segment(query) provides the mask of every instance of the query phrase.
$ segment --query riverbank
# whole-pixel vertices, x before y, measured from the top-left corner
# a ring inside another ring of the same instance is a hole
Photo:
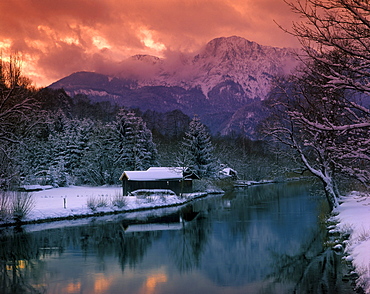
[[[329,229],[331,234],[339,233],[343,236],[347,235],[349,239],[340,244],[336,246],[343,246],[345,255],[343,261],[353,265],[353,271],[349,274],[358,278],[356,281],[356,286],[362,288],[365,293],[370,293],[370,198],[368,193],[353,192],[341,199],[341,203],[334,211],[334,216],[330,219],[338,224]]]
[[[181,197],[173,195],[153,197],[124,196],[125,204],[120,208],[111,204],[112,200],[116,198],[121,194],[122,188],[118,186],[91,187],[71,186],[72,187],[55,188],[32,192],[35,203],[31,212],[22,220],[22,224],[26,224],[50,222],[63,220],[67,221],[91,217],[161,208],[179,206],[212,193],[221,191],[211,191],[186,194]],[[359,276],[356,282],[357,286],[362,288],[365,292],[370,294],[370,199],[369,194],[354,192],[341,199],[341,205],[334,210],[334,216],[330,219],[337,224],[329,229],[332,234],[338,234],[350,236],[343,244],[337,244],[337,248],[343,246],[345,254],[344,262],[351,263],[354,269],[352,276]],[[3,221],[0,225],[4,226],[15,225],[14,219],[6,222]]]
[[[90,187],[74,186],[69,187],[65,187],[41,190],[32,192],[32,198],[34,202],[33,208],[27,216],[22,220],[21,224],[37,223],[57,221],[120,213],[182,205],[198,198],[203,197],[211,193],[219,193],[222,191],[209,191],[185,194],[180,196],[173,195],[140,197],[132,196],[120,196],[123,188],[119,186]],[[1,222],[2,227],[17,224],[12,218]]]

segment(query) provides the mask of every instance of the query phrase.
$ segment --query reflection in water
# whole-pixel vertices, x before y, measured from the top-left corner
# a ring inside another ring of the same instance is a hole
[[[81,282],[79,281],[77,282],[72,282],[67,284],[65,288],[65,293],[77,293],[81,292]]]
[[[92,293],[98,293],[96,294],[103,293],[107,293],[107,291],[109,288],[109,287],[113,280],[113,277],[107,277],[102,273],[98,273],[94,275],[94,292]],[[76,291],[73,292],[70,293],[75,293]],[[77,291],[79,293],[82,291]]]
[[[330,250],[324,251],[323,246],[326,236],[318,221],[318,216],[325,212],[319,198],[308,194],[307,189],[311,186],[300,183],[258,186],[221,196],[216,196],[194,202],[180,209],[175,208],[162,212],[146,212],[120,215],[109,218],[98,218],[86,225],[36,231],[13,231],[9,229],[0,231],[0,293],[9,293],[216,293],[349,293],[341,282],[340,258]]]
[[[166,283],[168,278],[167,275],[163,269],[159,269],[154,272],[149,274],[144,284],[140,290],[139,289],[139,293],[146,294],[150,294],[155,293],[157,285],[160,283]]]
[[[208,242],[208,238],[211,233],[211,224],[198,213],[193,211],[193,206],[191,205],[186,208],[187,213],[192,216],[196,215],[197,219],[192,221],[188,223],[183,223],[183,229],[177,232],[173,236],[169,245],[170,247],[170,251],[177,267],[180,272],[187,272],[199,267],[199,263],[203,254],[204,254],[205,248]]]
[[[327,249],[323,252],[322,250],[323,232],[317,231],[307,236],[307,241],[302,243],[301,247],[298,253],[294,255],[287,254],[275,253],[274,265],[272,265],[273,271],[271,275],[276,282],[284,282],[291,281],[293,288],[293,293],[331,293],[335,294],[344,293],[349,293],[350,287],[343,287],[341,280],[342,276],[341,261],[341,256],[331,249]]]

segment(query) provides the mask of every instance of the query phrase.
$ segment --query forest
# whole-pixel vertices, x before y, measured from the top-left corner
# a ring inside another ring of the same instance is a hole
[[[234,136],[211,136],[199,117],[190,118],[179,110],[163,113],[151,111],[142,112],[138,109],[124,109],[108,102],[92,103],[89,98],[80,94],[70,98],[62,89],[56,90],[47,88],[35,89],[27,78],[22,76],[18,57],[13,56],[10,63],[2,62],[1,75],[0,139],[1,143],[0,185],[2,189],[11,189],[24,185],[40,184],[58,187],[72,185],[90,185],[119,184],[119,178],[124,170],[144,170],[152,166],[192,166],[202,178],[217,178],[217,172],[225,165],[233,168],[239,172],[240,177],[255,180],[278,177],[276,168],[284,160],[263,141],[253,141],[239,134]]]

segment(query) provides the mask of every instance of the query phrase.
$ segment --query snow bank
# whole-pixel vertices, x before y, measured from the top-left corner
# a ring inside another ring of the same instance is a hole
[[[356,282],[357,286],[361,286],[366,293],[370,293],[370,195],[365,193],[353,192],[340,200],[343,202],[336,210],[337,215],[332,219],[338,222],[334,230],[344,234],[349,234],[349,238],[346,244],[345,254],[348,256],[344,257],[346,261],[350,261],[354,267],[356,272],[359,276]]]
[[[145,198],[133,196],[124,196],[125,205],[121,208],[112,205],[112,199],[122,194],[122,187],[114,186],[92,187],[72,186],[68,187],[57,188],[32,192],[35,202],[35,206],[24,221],[29,222],[50,219],[59,219],[84,216],[92,216],[98,214],[111,213],[119,211],[126,212],[140,209],[144,209],[164,207],[176,205],[180,205],[199,197],[205,196],[208,193],[193,193],[184,195],[180,198],[176,194],[165,196],[161,195]],[[93,211],[87,204],[93,200],[104,205],[96,207]]]

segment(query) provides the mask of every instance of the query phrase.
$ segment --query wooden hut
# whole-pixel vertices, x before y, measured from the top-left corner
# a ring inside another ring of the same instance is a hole
[[[197,177],[190,173],[186,172],[184,168],[178,167],[152,167],[145,171],[124,171],[120,178],[122,182],[123,191],[123,195],[126,195],[130,192],[140,189],[168,189],[173,191],[177,194],[186,193],[192,192],[192,180]]]

